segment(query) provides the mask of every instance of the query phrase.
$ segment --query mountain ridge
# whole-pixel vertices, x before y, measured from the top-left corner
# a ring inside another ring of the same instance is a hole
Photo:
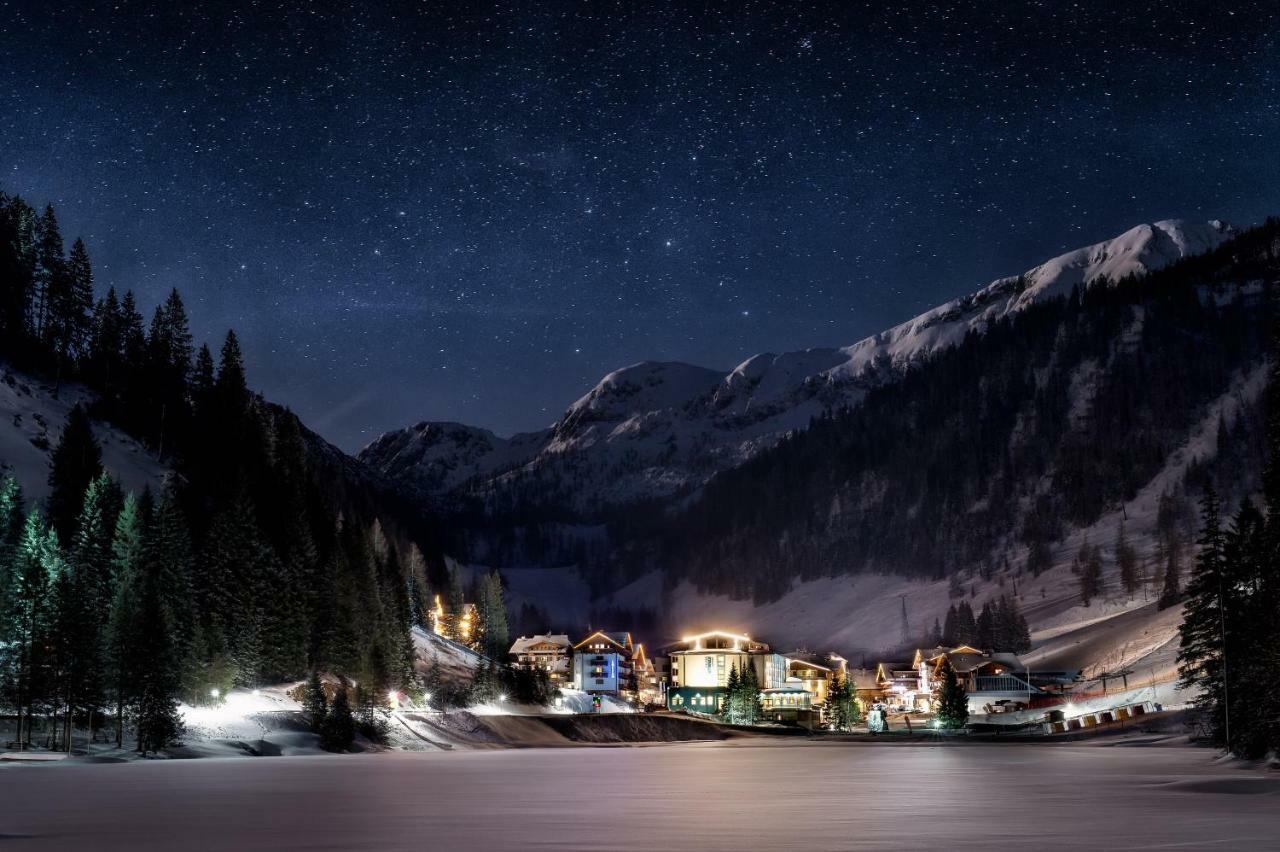
[[[726,372],[677,361],[643,361],[611,371],[567,408],[548,428],[504,438],[487,429],[450,422],[424,421],[408,428],[385,433],[358,452],[358,458],[407,490],[436,501],[509,489],[530,476],[539,483],[543,502],[570,504],[578,513],[590,513],[606,506],[672,496],[748,459],[823,413],[857,403],[866,391],[894,377],[907,366],[1039,301],[1069,294],[1076,287],[1147,274],[1180,259],[1214,249],[1237,231],[1219,219],[1203,222],[1169,219],[1135,226],[1116,237],[1060,254],[1018,275],[1007,276],[846,347],[818,347],[781,353],[756,353]]]

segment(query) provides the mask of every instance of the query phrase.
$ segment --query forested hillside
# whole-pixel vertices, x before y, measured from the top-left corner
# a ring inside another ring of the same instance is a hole
[[[17,479],[0,477],[0,682],[4,700],[23,720],[22,737],[30,739],[38,717],[82,724],[92,710],[135,721],[140,750],[162,749],[176,732],[175,702],[212,702],[233,686],[297,679],[316,669],[352,678],[368,702],[383,701],[388,689],[414,685],[410,624],[421,617],[430,573],[441,568],[428,521],[356,463],[304,428],[297,417],[251,391],[237,338],[229,331],[214,352],[193,340],[182,298],[173,290],[146,323],[133,293],[96,292],[89,254],[80,239],[66,252],[53,208],[39,213],[19,198],[0,195],[0,359],[52,389],[88,388],[91,404],[72,407],[50,456],[48,500],[32,506]],[[171,470],[158,490],[127,494],[104,465],[94,422],[125,431]]]
[[[986,573],[1009,565],[1035,573],[1047,567],[1047,545],[1133,499],[1184,443],[1207,406],[1267,355],[1268,303],[1280,275],[1280,223],[1273,220],[1209,252],[1138,279],[1103,282],[1027,309],[910,368],[901,380],[870,391],[860,405],[821,418],[746,464],[716,476],[683,512],[668,513],[647,529],[661,545],[637,548],[627,573],[661,565],[670,579],[692,579],[701,589],[771,600],[787,590],[793,580],[876,570],[933,579],[966,568]],[[1208,481],[1232,501],[1259,491],[1263,434],[1259,401],[1250,399],[1234,421],[1219,423],[1216,442],[1161,499],[1171,550],[1188,544],[1175,521],[1192,516],[1194,498]]]

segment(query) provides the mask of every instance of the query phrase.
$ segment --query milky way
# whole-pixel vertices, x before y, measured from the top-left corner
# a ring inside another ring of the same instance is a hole
[[[135,289],[148,306],[172,285],[185,293],[198,337],[216,338],[233,325],[244,338],[253,382],[345,448],[356,448],[382,430],[425,419],[458,419],[507,432],[546,424],[606,371],[642,359],[679,359],[726,369],[755,352],[847,344],[933,304],[1062,251],[1158,218],[1221,217],[1245,224],[1280,211],[1280,60],[1274,4],[1160,3],[701,3],[690,5],[626,2],[244,4],[0,2],[0,188],[57,209],[67,234],[86,237],[101,284]]]

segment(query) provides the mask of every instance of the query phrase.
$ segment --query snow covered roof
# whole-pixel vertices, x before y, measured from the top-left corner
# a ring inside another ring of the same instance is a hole
[[[571,646],[571,642],[566,634],[539,634],[527,637],[523,636],[516,639],[512,645],[509,653],[514,654],[528,653],[539,646],[553,646],[557,649],[568,651]]]

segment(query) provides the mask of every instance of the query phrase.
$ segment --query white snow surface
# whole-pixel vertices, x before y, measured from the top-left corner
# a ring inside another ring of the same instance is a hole
[[[31,501],[39,501],[48,496],[49,458],[60,437],[70,411],[78,402],[87,405],[94,399],[91,392],[77,384],[64,384],[58,388],[17,371],[0,361],[0,476],[13,475],[22,486],[25,496]],[[94,436],[102,449],[104,467],[129,491],[139,492],[148,485],[158,489],[168,469],[145,447],[118,429],[105,423],[93,421]]]
[[[1184,257],[1211,250],[1232,235],[1234,229],[1220,221],[1198,222],[1167,220],[1137,226],[1115,238],[1062,254],[1021,274],[995,280],[978,291],[939,306],[897,326],[843,348],[818,348],[781,354],[765,353],[752,356],[728,372],[675,362],[642,362],[610,372],[548,428],[503,439],[486,430],[450,423],[425,423],[382,435],[359,453],[361,458],[383,474],[440,498],[464,486],[511,482],[523,477],[550,474],[563,490],[557,498],[584,506],[667,496],[704,481],[718,471],[735,466],[827,410],[857,403],[867,390],[899,374],[903,368],[1041,300],[1068,294],[1072,288],[1148,273]]]

